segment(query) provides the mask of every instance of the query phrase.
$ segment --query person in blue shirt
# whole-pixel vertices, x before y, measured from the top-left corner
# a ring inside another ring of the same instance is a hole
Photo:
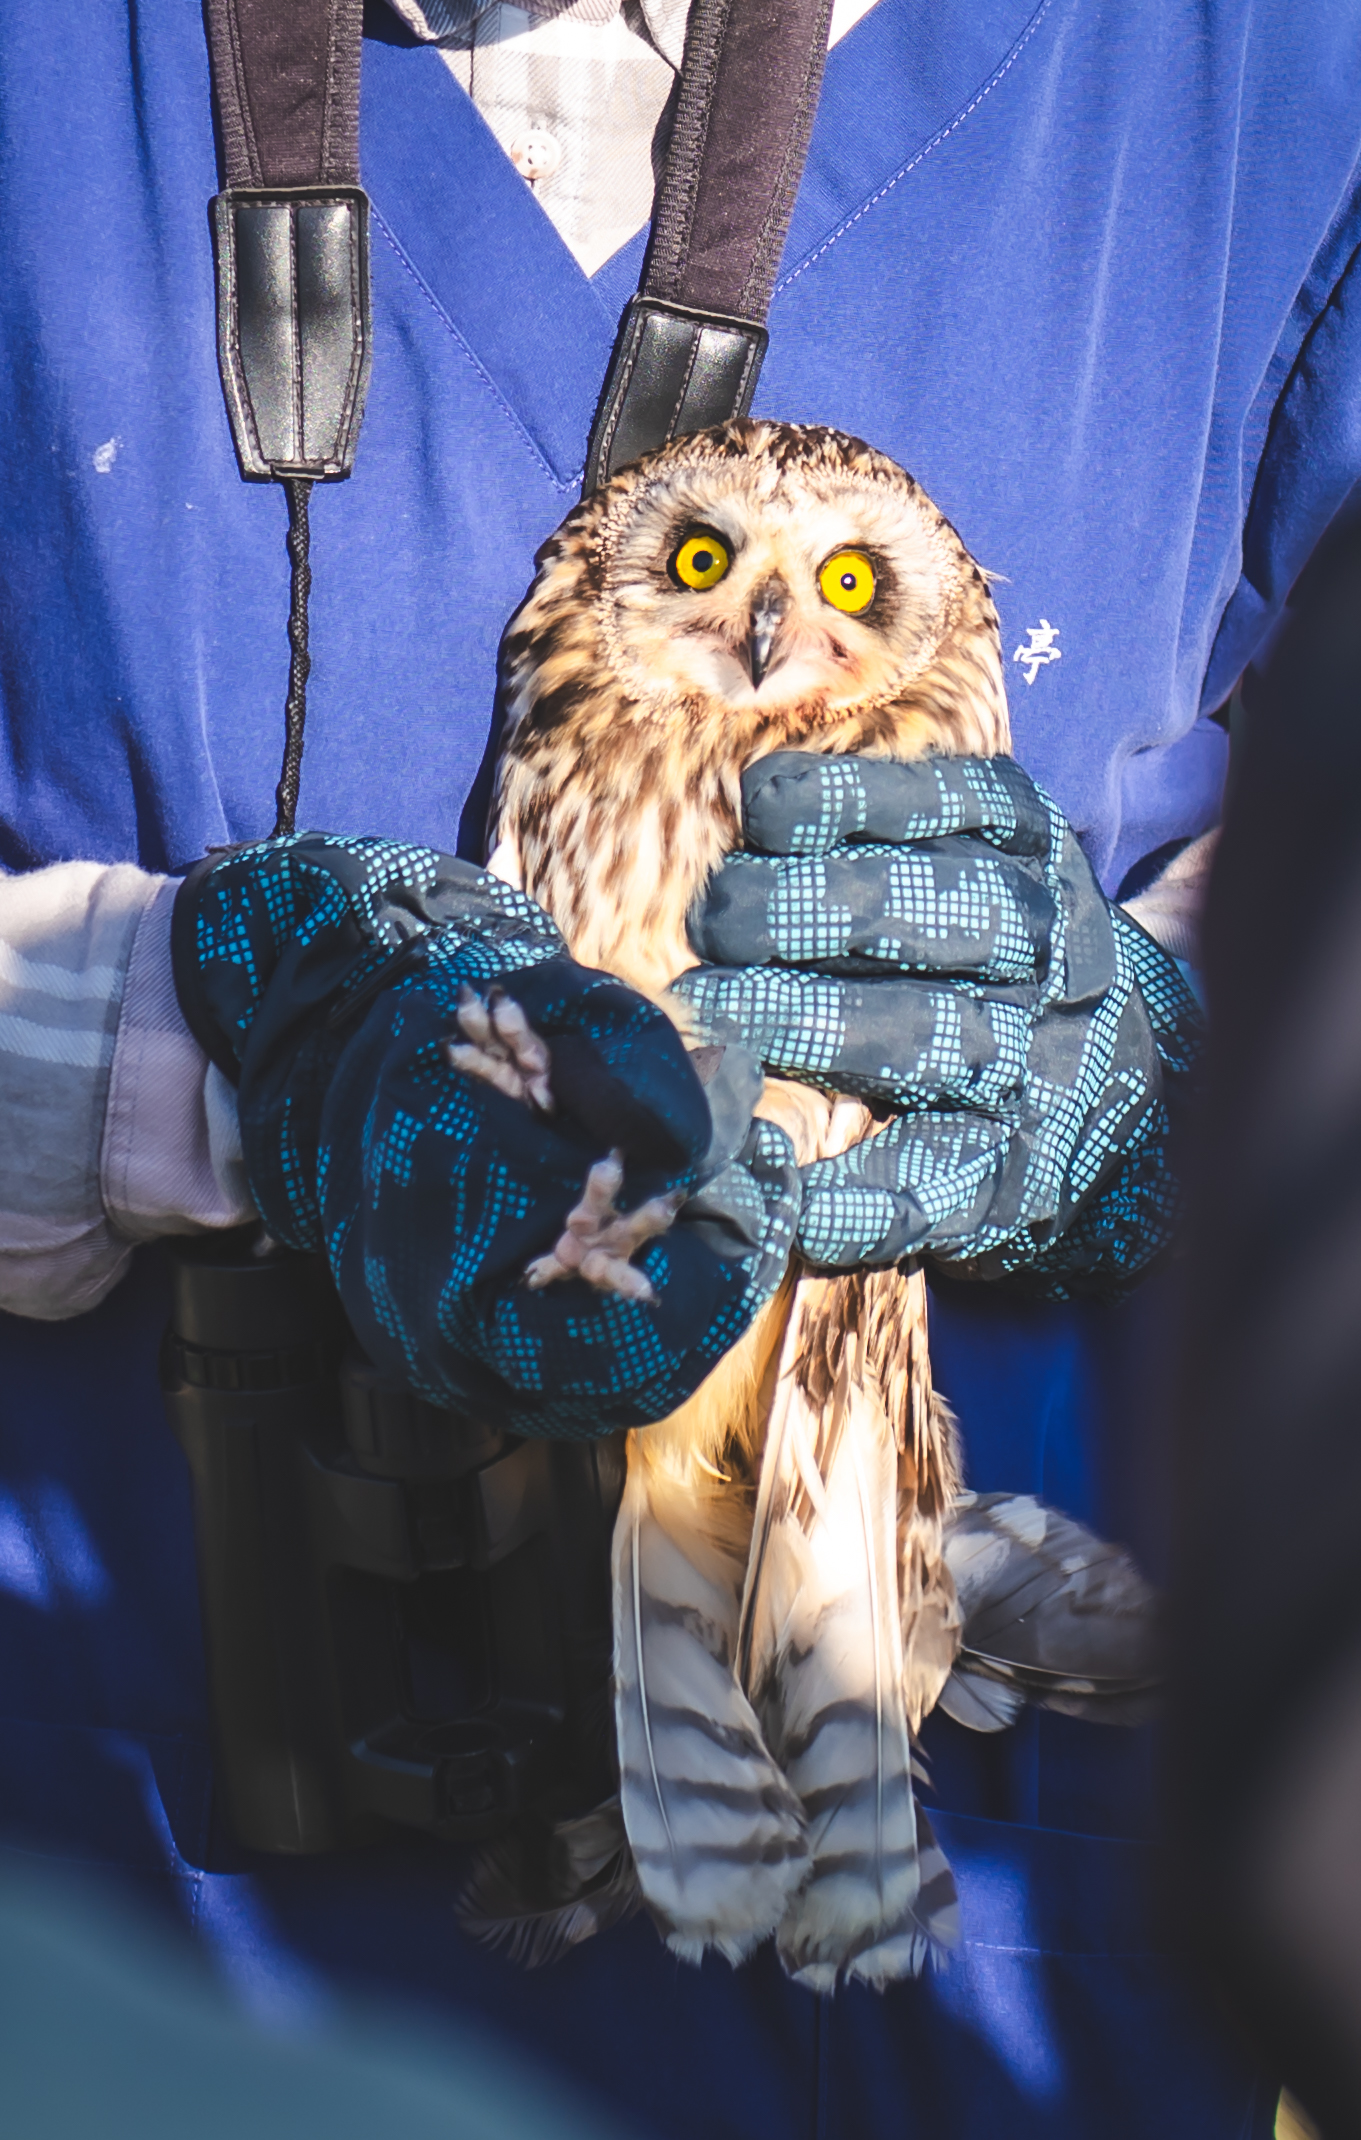
[[[997,580],[1018,760],[1056,798],[1105,888],[1215,823],[1227,761],[1222,707],[1271,632],[1293,580],[1361,475],[1354,254],[1361,231],[1361,14],[1351,0],[1117,4],[1112,0],[878,0],[834,46],[777,292],[756,411],[861,434],[914,472]],[[464,1943],[451,1923],[459,1856],[414,1841],[345,1861],[245,1862],[212,1827],[187,1489],[155,1388],[164,1278],[153,1252],[89,1313],[53,1327],[54,1293],[5,1322],[0,1487],[0,1804],[5,1821],[53,1848],[128,1865],[180,1898],[207,1941],[265,1997],[354,1977],[477,2016],[589,2081],[656,2133],[1267,2133],[1271,2096],[1157,1951],[1148,1920],[1148,1746],[1048,1715],[981,1745],[937,1719],[927,1734],[940,1833],[960,1878],[966,1944],[951,1969],[888,1994],[812,2001],[762,1957],[743,1972],[679,1970],[639,1922],[531,1979]],[[149,12],[101,0],[61,39],[40,0],[14,0],[0,28],[4,493],[0,862],[16,873],[67,860],[178,875],[209,848],[268,830],[286,591],[281,499],[239,482],[218,386],[206,203],[217,189],[201,14],[188,0]],[[375,375],[354,478],[315,499],[314,673],[303,821],[450,850],[486,743],[497,642],[541,543],[575,498],[595,394],[645,243],[641,231],[588,273],[520,174],[543,169],[543,147],[505,148],[441,48],[375,7],[364,49],[362,172],[374,205]],[[1158,1281],[1121,1306],[1044,1305],[942,1280],[932,1303],[936,1375],[961,1415],[973,1487],[1035,1491],[1162,1563]],[[205,1222],[240,1210],[207,1098],[201,1116]],[[45,962],[38,928],[20,949],[28,981]]]

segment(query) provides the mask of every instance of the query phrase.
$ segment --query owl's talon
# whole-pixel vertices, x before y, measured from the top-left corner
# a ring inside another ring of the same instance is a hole
[[[493,988],[485,1001],[466,983],[460,989],[457,1014],[463,1042],[450,1035],[440,1043],[445,1062],[452,1068],[480,1079],[542,1114],[552,1114],[555,1105],[550,1084],[551,1058],[546,1044],[533,1030],[520,1004],[501,989]]]
[[[490,1049],[492,1045],[492,1028],[488,1007],[481,997],[465,982],[460,987],[458,1002],[458,1023],[466,1038],[479,1048]]]
[[[594,1164],[589,1170],[580,1203],[568,1216],[567,1225],[569,1235],[579,1238],[584,1242],[595,1236],[615,1217],[614,1200],[622,1186],[624,1175],[622,1156],[618,1151],[612,1151],[607,1158]]]
[[[579,1274],[597,1290],[613,1293],[622,1297],[651,1302],[655,1300],[655,1291],[648,1277],[625,1259],[601,1250],[594,1250],[585,1257]]]
[[[631,1258],[646,1242],[669,1229],[682,1202],[678,1195],[652,1199],[628,1214],[615,1211],[614,1200],[624,1179],[622,1153],[616,1151],[590,1168],[579,1203],[568,1216],[566,1227],[552,1251],[534,1260],[525,1271],[525,1283],[535,1290],[561,1279],[578,1275],[598,1290],[642,1301],[652,1301],[656,1294],[645,1274],[633,1266]]]
[[[489,1008],[497,1039],[508,1051],[525,1080],[530,1103],[543,1113],[551,1113],[555,1108],[550,1084],[551,1056],[546,1044],[533,1029],[522,1007],[515,998],[498,989],[492,989],[489,999]]]

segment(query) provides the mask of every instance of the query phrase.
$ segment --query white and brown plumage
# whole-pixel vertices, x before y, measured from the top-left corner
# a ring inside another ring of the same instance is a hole
[[[932,1395],[922,1275],[896,1269],[825,1278],[800,1269],[692,1400],[669,1420],[630,1435],[628,1481],[615,1538],[616,1704],[624,1822],[645,1898],[677,1950],[696,1958],[711,1943],[735,1960],[773,1932],[787,1967],[820,1988],[846,1973],[877,1983],[919,1968],[930,1939],[950,1937],[953,1885],[912,1800],[910,1736],[944,1684],[958,1644],[958,1617],[941,1547],[942,1515],[959,1479],[948,1412]],[[622,473],[578,508],[542,551],[536,581],[504,640],[505,732],[492,865],[548,908],[576,956],[658,997],[694,961],[684,918],[719,858],[741,842],[740,774],[755,759],[785,747],[909,759],[928,753],[993,755],[1009,746],[997,620],[984,577],[955,532],[908,474],[860,442],[830,430],[741,420],[677,442]],[[847,1147],[873,1126],[858,1102],[771,1080],[760,1109],[787,1127],[803,1160]],[[607,1284],[633,1245],[615,1225],[595,1264]],[[590,1233],[608,1200],[598,1180],[578,1232]],[[828,560],[860,559],[828,595]],[[851,610],[831,599],[864,568]],[[582,1267],[580,1239],[560,1267]]]

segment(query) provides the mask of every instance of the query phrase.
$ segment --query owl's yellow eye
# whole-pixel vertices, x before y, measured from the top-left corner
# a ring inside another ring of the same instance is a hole
[[[723,540],[710,530],[703,530],[691,534],[681,543],[670,562],[671,577],[680,585],[694,591],[704,591],[718,584],[729,571],[732,555]]]
[[[819,585],[823,598],[835,609],[847,614],[860,614],[870,606],[876,592],[876,576],[870,560],[861,550],[847,549],[836,552],[824,562],[819,574]]]

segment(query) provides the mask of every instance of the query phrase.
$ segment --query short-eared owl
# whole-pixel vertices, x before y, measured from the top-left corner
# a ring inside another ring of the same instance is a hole
[[[679,1414],[629,1437],[628,1481],[615,1535],[616,1717],[623,1825],[644,1899],[675,1949],[695,1959],[710,1944],[736,1960],[774,1933],[784,1965],[817,1989],[850,1974],[875,1984],[918,1969],[931,1940],[952,1937],[953,1884],[912,1795],[910,1735],[938,1695],[958,1646],[958,1612],[941,1549],[942,1517],[958,1476],[949,1414],[931,1392],[923,1277],[900,1268],[824,1278],[798,1265],[756,1325]],[[537,576],[503,643],[506,733],[498,780],[493,865],[551,911],[576,957],[657,996],[694,960],[686,914],[720,857],[741,842],[740,774],[754,759],[784,748],[909,759],[928,753],[993,755],[1010,746],[997,618],[981,569],[912,477],[861,442],[832,430],[739,420],[666,446],[584,500],[540,553]],[[791,1132],[802,1160],[846,1148],[872,1126],[859,1103],[772,1079],[760,1107]],[[612,1214],[604,1176],[595,1181],[600,1283],[621,1282],[638,1238]]]

